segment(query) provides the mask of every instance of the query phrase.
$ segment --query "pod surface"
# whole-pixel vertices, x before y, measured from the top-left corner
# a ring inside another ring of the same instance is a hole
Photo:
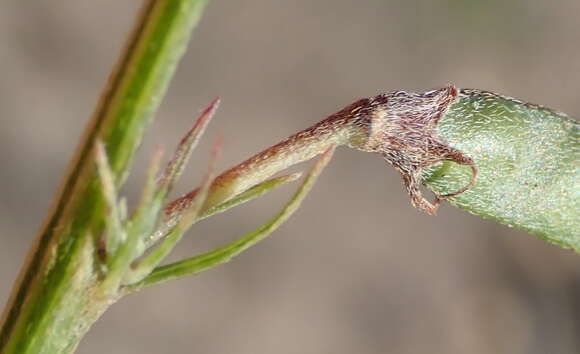
[[[580,123],[572,118],[551,109],[484,91],[464,88],[438,125],[437,130],[450,144],[474,159],[479,171],[477,183],[472,189],[449,200],[452,204],[474,214],[525,230],[542,238],[565,247],[580,251]],[[424,183],[436,193],[441,194],[453,192],[467,183],[471,175],[470,168],[446,162],[423,173]]]

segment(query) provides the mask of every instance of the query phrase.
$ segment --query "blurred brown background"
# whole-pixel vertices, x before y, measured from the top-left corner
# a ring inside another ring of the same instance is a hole
[[[111,308],[82,342],[78,353],[580,353],[580,257],[525,234],[445,206],[432,218],[412,208],[396,172],[377,157],[341,148],[300,211],[272,237],[223,267],[130,296]],[[138,176],[152,147],[161,144],[171,149],[198,111],[218,94],[224,102],[205,139],[179,189],[182,193],[198,184],[213,136],[225,138],[225,151],[219,167],[225,168],[336,111],[357,98],[395,89],[424,90],[446,84],[487,89],[554,107],[577,117],[580,112],[580,32],[578,0],[512,0],[471,1],[457,0],[381,0],[212,1],[139,155]],[[4,1],[0,13],[0,304],[4,303],[24,257],[42,221],[100,91],[131,26],[140,1],[44,1]],[[179,248],[178,258],[225,243],[269,218],[291,193],[293,187],[286,187],[259,201],[199,224]],[[134,199],[143,178],[133,177],[125,192]]]

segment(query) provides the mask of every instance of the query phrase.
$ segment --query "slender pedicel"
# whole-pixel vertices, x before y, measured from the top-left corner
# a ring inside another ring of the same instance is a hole
[[[414,206],[433,216],[441,200],[459,195],[474,186],[477,175],[477,169],[472,159],[450,146],[436,131],[437,123],[458,96],[458,90],[452,85],[423,93],[413,93],[402,91],[396,91],[369,98],[361,99],[313,126],[291,136],[279,143],[259,153],[217,177],[211,187],[204,209],[213,207],[229,199],[266,179],[276,173],[295,164],[312,158],[328,149],[332,145],[345,145],[362,151],[378,153],[401,173],[405,185]],[[421,170],[445,160],[471,166],[472,178],[468,185],[455,192],[437,196],[434,203],[428,202],[421,194],[419,187]],[[180,211],[187,207],[197,192],[196,189],[171,203],[165,208],[164,229],[173,227],[179,217]]]

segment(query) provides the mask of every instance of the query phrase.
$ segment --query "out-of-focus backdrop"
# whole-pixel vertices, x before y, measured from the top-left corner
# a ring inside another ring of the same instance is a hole
[[[547,244],[528,234],[475,217],[446,205],[435,218],[413,209],[396,172],[376,156],[340,149],[299,212],[271,237],[228,264],[205,273],[143,291],[116,304],[97,323],[80,346],[79,353],[467,353],[580,353],[580,256]],[[139,155],[137,168],[125,191],[133,200],[141,185],[144,161],[157,144],[172,150],[179,136],[190,126],[197,111],[218,94],[224,101],[178,191],[184,192],[198,184],[213,137],[223,136],[226,147],[219,166],[224,169],[359,98],[394,89],[424,90],[448,84],[486,89],[556,108],[577,117],[580,113],[580,3],[576,0],[411,1],[407,0],[296,0],[214,1],[210,4]],[[44,1],[4,1],[0,11],[0,303],[4,304],[26,253],[41,224],[99,94],[132,25],[141,1]],[[258,201],[199,224],[180,245],[176,259],[223,244],[269,218],[294,189],[287,187]]]

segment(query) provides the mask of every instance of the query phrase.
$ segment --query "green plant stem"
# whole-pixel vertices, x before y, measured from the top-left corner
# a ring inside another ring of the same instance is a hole
[[[0,352],[7,354],[69,353],[73,351],[88,328],[116,298],[103,295],[98,286],[95,241],[103,228],[105,212],[101,189],[95,171],[92,150],[97,137],[105,144],[115,182],[119,186],[125,180],[130,162],[146,128],[158,107],[179,60],[185,50],[192,30],[197,23],[206,4],[207,0],[151,0],[144,8],[134,32],[102,98],[82,141],[67,178],[41,233],[32,249],[4,313],[0,335]]]

